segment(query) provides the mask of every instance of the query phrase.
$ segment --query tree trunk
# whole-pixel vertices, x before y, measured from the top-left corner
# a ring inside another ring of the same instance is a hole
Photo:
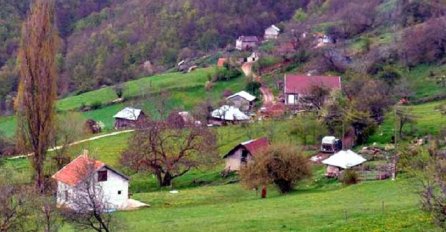
[[[161,183],[160,181],[160,186],[162,187],[171,186],[172,180],[173,180],[172,175],[168,172],[167,172],[162,179]]]
[[[34,156],[34,160],[35,176],[35,186],[36,190],[40,193],[44,193],[45,191],[45,178],[44,174],[43,161],[41,160],[42,154],[37,154],[37,152]]]

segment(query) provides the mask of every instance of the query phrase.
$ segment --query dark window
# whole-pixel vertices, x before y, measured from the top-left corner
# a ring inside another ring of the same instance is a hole
[[[69,195],[69,194],[68,190],[65,190],[65,201],[68,201]]]
[[[248,154],[249,154],[247,150],[243,150],[241,156],[241,161],[242,163],[246,163],[247,161]]]
[[[118,195],[121,195],[121,190],[118,190]]]
[[[102,182],[107,181],[107,171],[105,170],[103,171],[98,171],[98,182]]]

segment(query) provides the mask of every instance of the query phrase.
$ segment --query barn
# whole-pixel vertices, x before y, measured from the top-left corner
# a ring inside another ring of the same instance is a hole
[[[115,129],[119,130],[120,129],[133,128],[137,126],[139,124],[143,122],[146,117],[144,113],[141,109],[138,109],[130,107],[126,107],[113,116],[115,119],[115,126],[114,124]]]
[[[244,143],[239,144],[232,149],[223,157],[226,161],[226,165],[224,171],[227,173],[233,171],[239,171],[241,166],[247,164],[254,156],[258,155],[269,146],[269,140],[265,137],[255,139],[243,142]]]

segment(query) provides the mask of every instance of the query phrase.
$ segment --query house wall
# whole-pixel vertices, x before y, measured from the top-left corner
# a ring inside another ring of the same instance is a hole
[[[100,170],[107,170],[107,181],[97,182],[97,171],[92,178],[96,178],[92,182],[96,186],[102,190],[103,197],[99,197],[99,199],[103,199],[105,203],[109,204],[110,209],[118,209],[124,207],[128,199],[128,180],[108,169],[104,168]],[[81,182],[76,188],[61,182],[57,182],[57,204],[65,206],[76,210],[76,204],[73,202],[85,193],[81,186],[83,184]],[[118,194],[118,191],[121,191],[121,194]],[[66,195],[68,192],[68,198]]]
[[[298,105],[299,95],[297,94],[285,94],[285,104],[288,105]]]
[[[255,48],[257,47],[257,43],[255,42],[244,42],[240,40],[236,40],[236,49],[239,50],[244,50],[248,48]]]
[[[228,171],[239,171],[241,167],[241,161],[243,148],[240,148],[231,155],[226,158],[225,159],[226,163],[225,170]],[[252,159],[251,155],[248,155],[247,158],[247,162],[250,162]]]
[[[132,120],[117,118],[115,118],[115,129],[122,129],[131,128],[135,128],[136,126],[137,125],[143,121],[145,116],[142,113],[138,118],[137,120]]]
[[[250,102],[244,98],[239,96],[235,96],[230,98],[229,97],[228,102],[229,104],[240,109],[241,111],[246,112],[250,111],[251,107],[251,102]]]
[[[266,29],[265,32],[264,38],[267,40],[272,39],[277,39],[279,34],[279,32],[274,29],[270,27],[271,28]]]

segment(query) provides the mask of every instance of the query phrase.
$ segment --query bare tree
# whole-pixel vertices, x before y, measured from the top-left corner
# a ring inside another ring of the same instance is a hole
[[[187,122],[183,128],[179,128],[165,121],[147,121],[129,140],[129,148],[122,154],[121,161],[124,165],[136,171],[148,171],[152,173],[156,176],[160,186],[170,186],[173,179],[183,175],[194,168],[211,166],[218,157],[216,150],[216,140],[215,136],[207,127]]]
[[[305,107],[311,109],[316,109],[317,111],[321,110],[322,107],[329,96],[331,91],[327,88],[323,86],[313,85],[315,86],[311,86],[309,90],[304,95],[300,100]]]
[[[19,119],[19,133],[21,140],[20,144],[27,150],[31,150],[34,154],[32,158],[32,165],[34,169],[35,181],[35,187],[40,192],[44,192],[45,188],[44,173],[44,163],[49,145],[49,140],[53,129],[54,115],[54,107],[56,99],[56,49],[58,41],[54,22],[55,12],[53,0],[36,0],[33,5],[30,17],[24,22],[22,30],[21,47],[18,55],[19,59],[20,81],[18,97],[16,103]]]
[[[100,232],[109,232],[113,227],[114,219],[110,211],[113,207],[105,195],[101,185],[98,181],[97,175],[96,160],[87,157],[84,161],[83,165],[80,165],[76,171],[76,178],[81,180],[70,195],[69,200],[65,203],[67,207],[64,209],[63,214],[68,221],[75,225],[78,230],[92,230]]]

